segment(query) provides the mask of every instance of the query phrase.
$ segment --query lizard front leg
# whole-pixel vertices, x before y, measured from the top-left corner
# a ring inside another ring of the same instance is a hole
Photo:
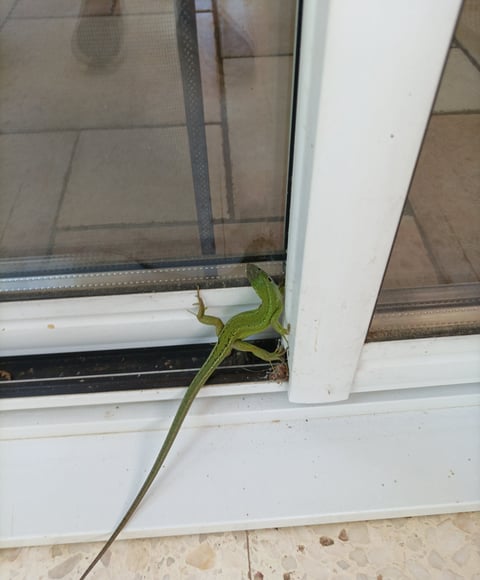
[[[203,324],[215,326],[216,331],[216,335],[219,336],[224,327],[224,323],[220,318],[208,315],[205,314],[206,308],[205,304],[203,300],[200,295],[200,291],[197,286],[198,311],[196,315],[197,319]]]

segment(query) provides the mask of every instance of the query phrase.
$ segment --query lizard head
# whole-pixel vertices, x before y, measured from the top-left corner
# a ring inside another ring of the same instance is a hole
[[[276,285],[270,276],[259,267],[251,263],[248,263],[246,269],[247,273],[247,277],[251,285],[258,295],[262,295],[263,289],[270,287],[276,287]]]
[[[266,273],[257,266],[255,264],[249,263],[246,268],[247,276],[248,279],[252,287],[257,279],[259,280],[263,277],[267,277]]]

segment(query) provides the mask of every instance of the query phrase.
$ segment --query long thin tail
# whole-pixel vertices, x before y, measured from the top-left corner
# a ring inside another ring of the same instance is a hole
[[[100,551],[79,579],[84,580],[100,560],[121,532],[136,510],[146,494],[163,464],[183,422],[198,392],[216,368],[208,368],[207,363],[210,357],[189,386],[182,400],[173,420],[164,442],[154,463],[143,484],[124,516]]]

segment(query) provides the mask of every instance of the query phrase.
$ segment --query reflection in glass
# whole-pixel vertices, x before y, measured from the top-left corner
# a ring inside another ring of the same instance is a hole
[[[480,12],[478,3],[467,1],[464,6],[446,64],[434,107],[407,200],[368,337],[373,340],[476,333],[480,331],[480,71]]]
[[[21,293],[32,287],[70,288],[97,287],[86,275],[104,276],[103,288],[116,286],[112,272],[123,277],[116,290],[151,288],[156,279],[152,272],[162,271],[165,279],[180,280],[178,273],[165,274],[165,269],[242,261],[247,256],[282,260],[284,252],[284,214],[287,178],[296,2],[221,0],[19,0],[0,12],[0,39],[2,54],[2,79],[0,93],[0,290]],[[183,277],[192,280],[202,274],[199,269]],[[63,276],[57,283],[50,276],[55,274]],[[32,285],[29,278],[41,276]]]

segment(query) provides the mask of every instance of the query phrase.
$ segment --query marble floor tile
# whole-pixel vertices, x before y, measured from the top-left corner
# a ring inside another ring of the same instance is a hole
[[[116,542],[90,575],[91,580],[221,580],[248,580],[248,557],[245,532],[234,533],[214,534],[125,541]],[[6,550],[0,551],[0,559],[3,580],[42,579],[76,580],[85,569],[100,547],[100,543],[51,546]]]
[[[349,523],[249,532],[249,543],[252,580],[432,580],[480,580],[480,513],[464,514]]]
[[[122,541],[116,542],[91,575],[92,580],[324,580],[480,580],[480,512],[379,520],[249,531]],[[0,561],[2,580],[58,579],[63,580],[75,580],[92,559],[101,545],[98,542],[0,550]]]

